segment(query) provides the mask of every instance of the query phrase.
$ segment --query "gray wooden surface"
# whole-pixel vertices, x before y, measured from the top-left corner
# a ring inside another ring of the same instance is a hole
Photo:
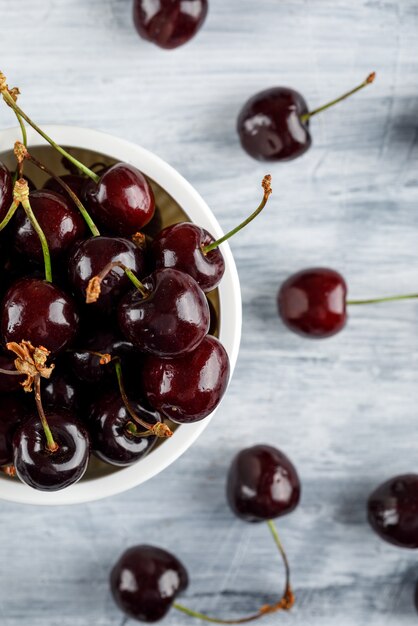
[[[164,52],[138,39],[131,23],[130,0],[0,0],[0,67],[23,90],[22,104],[40,122],[77,124],[108,131],[152,149],[184,174],[206,199],[226,230],[257,204],[261,175],[271,170],[275,193],[264,216],[232,243],[242,283],[244,316],[243,339],[238,366],[223,408],[200,440],[172,468],[138,489],[106,501],[70,508],[46,509],[0,503],[0,626],[120,626],[126,623],[109,598],[107,579],[110,566],[124,548],[137,542],[154,542],[174,551],[187,564],[192,580],[184,603],[226,617],[250,611],[281,590],[282,572],[266,527],[245,525],[234,519],[225,505],[224,486],[228,462],[239,448],[256,442],[271,441],[292,457],[303,480],[303,499],[297,511],[278,524],[292,564],[297,605],[292,614],[266,618],[264,623],[321,626],[409,626],[418,622],[412,603],[413,586],[418,578],[418,554],[384,545],[367,527],[364,504],[373,486],[398,472],[417,471],[418,375],[418,304],[411,302],[359,308],[353,312],[347,329],[334,339],[312,343],[288,333],[277,318],[275,300],[278,285],[290,272],[314,264],[329,265],[345,273],[352,298],[417,290],[418,120],[418,0],[213,0],[205,28],[192,44],[173,52]],[[267,167],[250,160],[240,149],[235,132],[236,113],[249,94],[277,83],[300,89],[313,107],[361,81],[373,69],[379,74],[375,86],[313,122],[314,147],[301,161]],[[172,613],[165,622],[169,626],[192,623],[187,617]],[[10,111],[0,109],[0,128],[14,124]]]

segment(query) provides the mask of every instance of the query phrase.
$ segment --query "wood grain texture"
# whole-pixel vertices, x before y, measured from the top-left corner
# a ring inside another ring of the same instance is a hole
[[[289,273],[315,263],[340,269],[347,278],[352,298],[417,290],[418,277],[418,0],[213,0],[205,28],[190,45],[168,54],[138,39],[132,26],[130,0],[0,0],[0,66],[12,83],[21,86],[24,106],[38,122],[73,124],[101,129],[140,143],[170,162],[202,193],[226,230],[256,206],[265,166],[252,161],[240,150],[235,130],[236,115],[244,100],[258,90],[279,83],[301,90],[312,107],[360,82],[373,69],[379,74],[375,86],[312,122],[314,147],[301,161],[271,167],[274,191],[269,208],[255,224],[232,242],[243,290],[244,321],[242,346],[237,370],[221,411],[199,441],[172,467],[142,487],[118,497],[90,505],[53,509],[0,504],[0,626],[134,626],[114,608],[106,583],[111,565],[126,546],[141,542],[157,543],[173,551],[187,564],[192,582],[184,603],[226,617],[253,610],[281,589],[283,575],[266,527],[244,525],[232,517],[225,504],[224,485],[228,462],[239,448],[256,442],[271,441],[293,458],[303,480],[303,498],[298,511],[278,524],[292,564],[298,604],[292,614],[268,617],[263,623],[299,626],[412,626],[418,619],[412,604],[413,587],[418,577],[417,553],[399,550],[381,542],[366,525],[365,504],[370,489],[396,472],[417,471],[418,375],[418,304],[409,302],[354,309],[347,330],[332,340],[310,343],[287,332],[277,318],[275,299],[278,286]],[[164,623],[173,626],[192,624],[187,617],[172,613]],[[10,110],[0,109],[0,128],[14,124]]]

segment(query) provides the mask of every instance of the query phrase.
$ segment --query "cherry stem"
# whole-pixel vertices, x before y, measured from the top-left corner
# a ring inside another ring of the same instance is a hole
[[[96,183],[99,181],[100,177],[60,146],[53,140],[38,126],[32,121],[16,103],[6,88],[1,91],[3,98],[8,105],[12,108],[14,112],[20,116],[57,151],[64,156],[81,171],[92,179]]]
[[[145,298],[149,295],[148,291],[135,275],[133,271],[129,269],[126,265],[119,261],[115,261],[107,264],[99,274],[90,279],[86,291],[86,303],[91,304],[96,302],[100,296],[101,290],[101,283],[107,275],[109,273],[116,267],[118,267],[124,271],[135,287],[141,294]]]
[[[37,375],[34,382],[35,386],[34,392],[36,404],[38,412],[45,435],[47,442],[47,447],[49,451],[53,453],[58,450],[58,446],[54,440],[52,433],[49,427],[45,413],[42,405],[41,396],[41,376]]]
[[[30,161],[37,167],[43,171],[51,177],[60,184],[62,188],[66,191],[76,205],[83,217],[93,236],[100,236],[100,232],[86,209],[77,196],[69,186],[58,176],[53,173],[49,168],[44,165],[34,157],[28,152],[27,153],[26,158]]]
[[[44,233],[31,208],[30,202],[28,197],[26,198],[22,198],[22,205],[31,224],[39,238],[42,249],[44,262],[45,272],[45,278],[47,282],[52,283],[52,274],[50,254],[48,244]]]
[[[23,375],[22,372],[15,370],[12,371],[0,368],[0,374],[4,375],[21,376]]]
[[[206,255],[211,251],[215,249],[224,242],[230,238],[246,226],[257,217],[266,205],[269,198],[272,192],[271,183],[271,175],[267,175],[263,178],[262,185],[264,191],[263,198],[261,202],[255,211],[245,220],[236,227],[219,239],[210,244],[201,248],[204,255]]]
[[[364,305],[371,304],[388,302],[404,300],[416,299],[418,298],[418,294],[408,294],[397,296],[386,297],[361,300],[362,299],[356,300],[348,300],[346,304],[351,306],[354,305]]]
[[[174,603],[173,607],[179,611],[188,615],[210,623],[221,624],[242,624],[251,622],[260,619],[266,615],[274,613],[280,610],[290,610],[294,604],[295,599],[290,584],[290,570],[288,560],[277,531],[273,521],[269,520],[267,523],[276,545],[282,558],[285,568],[285,585],[284,592],[280,601],[273,605],[265,605],[260,608],[258,612],[250,616],[235,620],[224,620],[210,617],[204,614],[192,610],[178,603]]]
[[[6,475],[10,477],[15,477],[16,475],[16,470],[14,466],[15,465],[7,465],[0,467],[0,471]]]
[[[0,223],[0,231],[4,229],[10,221],[11,220],[20,204],[20,202],[15,200],[14,200],[6,215],[2,221]]]
[[[332,101],[326,104],[300,116],[302,123],[306,122],[312,117],[348,98],[368,85],[374,82],[376,76],[376,72],[372,72],[362,83],[355,88]]]
[[[138,416],[131,405],[124,386],[121,362],[119,357],[115,357],[113,360],[120,393],[126,409],[134,422],[149,431],[155,436],[164,438],[171,437],[173,433],[166,424],[159,422],[155,424],[151,424],[145,421]]]
[[[145,431],[138,431],[138,428],[136,424],[132,422],[128,422],[126,425],[126,431],[128,435],[135,437],[141,437],[154,436],[155,434],[152,429],[149,429]]]

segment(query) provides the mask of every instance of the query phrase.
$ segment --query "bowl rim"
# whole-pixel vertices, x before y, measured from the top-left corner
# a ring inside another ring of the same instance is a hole
[[[37,491],[19,482],[0,477],[0,499],[19,503],[41,505],[67,505],[91,502],[122,493],[139,485],[155,476],[174,462],[191,446],[207,427],[220,405],[207,418],[194,424],[180,426],[171,438],[163,443],[143,459],[132,465],[105,476],[82,481],[66,489],[52,493]],[[210,231],[217,239],[224,234],[217,220],[207,204],[193,186],[174,168],[152,152],[134,143],[101,131],[76,126],[56,125],[44,125],[42,129],[60,145],[95,151],[114,159],[130,163],[160,185],[186,212],[190,219]],[[231,368],[229,383],[232,377],[238,354],[241,336],[242,315],[241,294],[238,273],[229,244],[225,242],[220,247],[225,259],[225,274],[219,286],[220,310],[228,310],[228,316],[222,316],[219,336],[229,356]],[[0,131],[1,145],[13,145],[20,133],[18,126]],[[27,128],[28,147],[48,145],[32,128]],[[10,148],[1,150],[0,155],[9,152]]]

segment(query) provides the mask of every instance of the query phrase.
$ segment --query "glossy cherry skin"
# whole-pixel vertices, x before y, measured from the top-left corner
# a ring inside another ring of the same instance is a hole
[[[143,275],[145,267],[144,252],[128,239],[113,237],[98,236],[90,238],[76,245],[69,259],[69,279],[78,297],[85,303],[86,291],[90,279],[97,275],[110,263],[119,261],[134,272],[140,279]],[[121,268],[115,267],[104,279],[101,284],[101,294],[97,303],[87,306],[103,311],[110,312],[114,311],[118,300],[132,285],[129,279]]]
[[[228,384],[230,368],[228,356],[223,346],[216,338],[207,336],[193,352],[177,357],[165,359],[152,355],[145,357],[142,374],[143,388],[149,403],[155,409],[173,421],[179,423],[190,423],[202,420],[206,417],[217,407],[225,392]]]
[[[146,178],[137,168],[125,163],[117,163],[103,173],[94,191],[86,193],[89,199],[89,207],[95,219],[109,231],[118,235],[129,237],[138,232],[152,219],[155,209],[155,201],[152,189]]]
[[[81,381],[91,384],[97,383],[114,374],[114,365],[111,363],[102,365],[100,362],[102,358],[92,353],[108,354],[112,357],[117,356],[121,358],[135,354],[134,346],[113,329],[101,327],[91,332],[90,336],[80,338],[78,345],[74,350],[68,353],[67,359],[71,369],[77,378]]]
[[[186,222],[182,222],[165,228],[157,235],[152,244],[151,254],[156,268],[173,268],[189,274],[194,278],[204,292],[208,292],[217,287],[223,276],[225,269],[225,262],[221,252],[218,247],[206,254],[203,253],[203,248],[215,241],[208,231],[194,224]]]
[[[12,177],[7,167],[0,161],[0,221],[2,221],[6,215],[12,203],[13,199],[13,188]]]
[[[66,174],[61,176],[60,175],[61,180],[68,185],[69,188],[74,192],[77,197],[81,200],[82,190],[87,179],[83,176],[75,174]],[[67,199],[71,199],[69,195],[62,185],[54,178],[49,178],[44,185],[44,189],[50,190],[63,196]]]
[[[30,341],[34,347],[45,346],[53,355],[70,346],[77,334],[79,321],[79,317],[74,303],[70,297],[61,290],[52,284],[38,279],[24,278],[13,284],[7,292],[2,305],[2,313],[1,328],[4,343],[13,342]]]
[[[301,271],[289,277],[282,285],[278,294],[278,311],[283,321],[288,328],[299,335],[315,338],[325,338],[334,335],[343,329],[347,320],[346,305],[347,288],[344,278],[336,271],[325,268],[314,268]]]
[[[63,409],[74,414],[79,409],[81,402],[81,392],[77,384],[67,372],[54,369],[51,377],[47,380],[43,381],[42,390],[42,400],[44,408],[52,408],[58,410]]]
[[[105,462],[117,466],[128,466],[137,461],[150,451],[157,438],[153,436],[142,437],[131,435],[127,429],[127,424],[133,420],[127,411],[119,392],[111,392],[101,396],[94,403],[91,408],[89,420],[89,430],[92,440],[92,449],[96,456]],[[155,423],[161,420],[159,414],[149,411],[138,402],[131,401],[131,405],[136,414],[148,423]],[[146,429],[137,424],[139,432]]]
[[[129,617],[144,622],[155,622],[161,620],[167,613],[178,595],[188,587],[188,574],[182,563],[172,554],[162,549],[147,545],[137,545],[124,552],[111,571],[110,584],[113,597],[118,607]]]
[[[133,18],[135,26],[140,36],[162,48],[171,49],[181,46],[193,38],[204,23],[208,10],[208,0],[150,0],[134,0]]]
[[[13,463],[13,449],[12,442],[14,434],[18,427],[32,414],[23,401],[22,394],[7,394],[1,397],[0,404],[0,467]]]
[[[47,413],[48,422],[55,441],[59,447],[57,451],[53,453],[48,450],[44,433],[40,420],[37,416],[25,422],[16,432],[13,438],[14,458],[14,464],[18,477],[26,484],[33,488],[43,491],[56,491],[66,488],[80,480],[87,469],[90,453],[90,442],[89,435],[85,426],[70,414],[62,410]]]
[[[32,210],[44,233],[47,240],[50,253],[52,258],[63,258],[74,244],[86,235],[86,225],[83,218],[74,204],[65,197],[51,190],[40,190],[30,193],[30,201]],[[23,209],[16,212],[15,223],[15,232],[14,239],[16,249],[22,254],[32,260],[43,263],[43,256],[40,241]]]
[[[201,342],[209,330],[210,320],[210,311],[205,295],[191,276],[173,269],[161,269],[154,272],[141,282],[148,292],[147,296],[143,297],[138,290],[134,289],[125,296],[120,303],[118,313],[119,325],[126,338],[134,344],[141,351],[164,357],[176,356],[194,350]]]
[[[287,456],[277,449],[268,445],[257,445],[240,451],[233,460],[230,467],[227,480],[227,498],[230,506],[235,515],[248,522],[258,522],[270,520],[291,513],[299,503],[301,487],[298,475],[294,466]]]
[[[382,539],[396,546],[408,548],[418,548],[418,474],[406,474],[394,477],[380,485],[370,496],[367,504],[368,520],[372,528]]]
[[[21,383],[25,378],[25,376],[9,375],[0,373],[0,394],[14,392],[22,390]],[[11,371],[16,371],[14,363],[16,356],[9,352],[8,354],[0,352],[0,369]],[[0,401],[1,404],[1,398]]]
[[[237,128],[242,147],[249,155],[258,160],[269,161],[288,161],[299,157],[307,151],[311,144],[311,137],[309,133],[309,121],[303,122],[301,117],[308,112],[307,104],[301,95],[292,89],[281,87],[276,87],[260,92],[249,99],[242,109],[238,117]]]

